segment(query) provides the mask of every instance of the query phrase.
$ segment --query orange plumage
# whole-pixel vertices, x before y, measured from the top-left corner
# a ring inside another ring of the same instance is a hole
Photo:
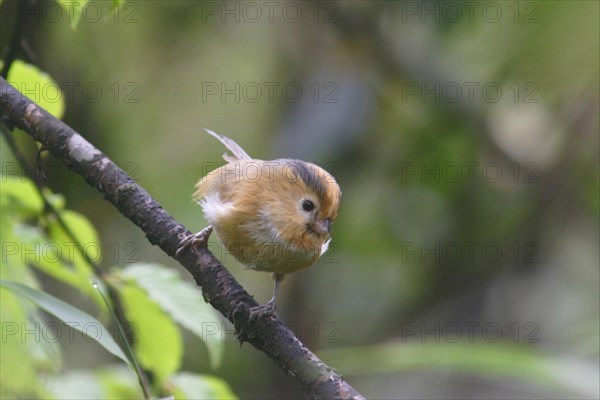
[[[327,171],[314,164],[294,159],[282,159],[267,161],[252,159],[232,140],[207,130],[207,132],[222,142],[234,155],[223,154],[227,164],[209,173],[197,183],[194,197],[201,205],[205,216],[221,242],[234,257],[248,268],[274,273],[276,291],[267,306],[274,310],[278,285],[284,275],[313,265],[326,250],[330,240],[331,225],[337,217],[341,196],[340,188],[334,178]]]

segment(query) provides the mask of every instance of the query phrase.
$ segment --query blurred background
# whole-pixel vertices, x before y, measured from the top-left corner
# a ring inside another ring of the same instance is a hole
[[[25,36],[32,60],[61,86],[66,99],[65,121],[134,177],[174,217],[195,232],[206,225],[199,207],[190,201],[195,182],[222,162],[223,146],[201,130],[205,127],[232,138],[257,159],[298,158],[319,164],[334,174],[343,191],[342,209],[333,230],[333,247],[315,267],[286,277],[280,295],[278,313],[299,337],[367,398],[599,398],[599,2],[582,1],[448,2],[426,1],[248,2],[126,1],[117,14],[104,15],[106,2],[89,2],[75,31],[65,15],[53,18],[45,2],[39,3],[40,19],[28,18]],[[105,268],[122,267],[131,261],[162,263],[192,281],[180,266],[146,241],[143,234],[92,189],[48,156],[44,162],[60,169],[47,186],[65,196],[68,207],[87,216],[100,232]],[[205,350],[196,337],[185,336],[184,370],[212,374],[224,379],[241,399],[302,397],[294,381],[251,345],[238,346],[229,323],[225,323],[225,361],[217,371],[209,367]],[[212,249],[241,283],[261,304],[271,297],[271,276],[245,270],[213,240]],[[62,373],[95,368],[115,361],[82,341],[63,345],[65,356]],[[78,297],[42,275],[42,283],[51,292],[76,302]],[[16,139],[25,152],[33,148],[30,139],[22,133]],[[12,157],[3,144],[3,160]]]

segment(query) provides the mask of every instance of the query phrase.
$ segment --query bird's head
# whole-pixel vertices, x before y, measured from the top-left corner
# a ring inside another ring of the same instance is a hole
[[[341,194],[340,188],[333,176],[317,165],[297,160],[275,160],[282,165],[278,168],[281,177],[273,182],[274,189],[273,194],[278,197],[277,201],[280,205],[270,211],[270,219],[284,241],[304,249],[320,248],[330,237],[331,227],[337,216],[340,204]]]

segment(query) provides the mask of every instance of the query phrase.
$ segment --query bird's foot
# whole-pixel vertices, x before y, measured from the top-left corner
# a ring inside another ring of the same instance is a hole
[[[207,248],[208,239],[213,230],[212,226],[210,225],[195,234],[192,234],[186,237],[181,241],[177,250],[174,256],[178,257],[182,251],[190,247],[197,253],[198,253],[197,249],[202,247]]]
[[[260,321],[262,318],[277,317],[275,310],[274,303],[269,302],[264,305],[260,305],[247,309],[247,318],[243,323],[237,324],[236,322],[236,334],[241,346],[244,342],[257,336],[261,327]]]

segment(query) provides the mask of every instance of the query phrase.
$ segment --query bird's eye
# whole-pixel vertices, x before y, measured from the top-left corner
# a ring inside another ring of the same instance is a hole
[[[304,200],[302,204],[302,207],[304,211],[308,212],[312,211],[315,207],[313,202],[310,200]]]

